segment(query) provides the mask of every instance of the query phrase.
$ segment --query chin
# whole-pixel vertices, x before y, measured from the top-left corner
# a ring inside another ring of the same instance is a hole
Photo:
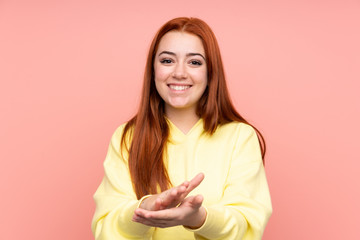
[[[173,109],[179,110],[183,110],[191,108],[192,106],[188,104],[180,103],[177,103],[173,104],[168,104],[169,107]]]

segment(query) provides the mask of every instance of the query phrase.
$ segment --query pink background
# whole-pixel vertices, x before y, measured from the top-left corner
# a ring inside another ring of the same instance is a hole
[[[0,7],[0,137],[0,170],[1,214],[0,219],[1,239],[46,239],[59,240],[92,239],[90,224],[95,206],[92,197],[103,176],[102,165],[111,135],[117,126],[134,114],[138,104],[147,49],[155,32],[166,21],[177,16],[193,16],[202,18],[212,27],[219,41],[232,98],[240,112],[262,130],[267,140],[268,148],[266,169],[272,197],[274,211],[264,234],[264,240],[343,239],[360,239],[359,223],[360,179],[359,135],[360,107],[360,1],[330,1],[228,1],[212,2],[203,0],[193,1],[78,1],[12,1],[0,0]]]

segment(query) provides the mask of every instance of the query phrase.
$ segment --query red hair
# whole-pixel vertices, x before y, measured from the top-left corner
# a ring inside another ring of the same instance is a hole
[[[201,39],[205,50],[207,69],[208,85],[197,106],[197,115],[204,120],[204,131],[210,134],[214,133],[218,125],[234,121],[241,122],[251,125],[236,111],[230,99],[226,84],[223,65],[218,44],[214,34],[208,25],[203,21],[197,18],[174,18],[162,26],[156,34],[151,44],[148,55],[145,69],[142,96],[139,109],[137,113],[125,126],[121,141],[121,146],[125,145],[129,153],[128,164],[134,190],[138,199],[147,194],[155,194],[170,188],[171,184],[165,164],[163,160],[164,150],[169,134],[169,128],[165,118],[164,106],[164,102],[156,90],[154,79],[154,57],[161,39],[168,31],[181,31],[196,35]],[[258,135],[263,158],[264,158],[266,148],[264,139],[260,132],[253,126]],[[129,149],[126,145],[126,136],[131,133],[131,144]]]

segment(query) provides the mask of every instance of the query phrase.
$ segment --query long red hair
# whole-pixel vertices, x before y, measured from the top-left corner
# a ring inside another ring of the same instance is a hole
[[[154,79],[154,59],[161,39],[168,31],[181,31],[197,35],[202,41],[204,47],[206,58],[208,81],[208,85],[197,106],[197,115],[202,118],[204,123],[204,131],[210,134],[214,133],[218,125],[234,121],[241,122],[251,125],[236,111],[230,99],[225,79],[223,65],[218,44],[214,34],[209,26],[203,21],[197,18],[188,18],[182,17],[173,19],[162,26],[156,34],[151,44],[148,55],[145,69],[142,96],[139,109],[137,113],[125,126],[121,141],[121,146],[125,146],[129,153],[128,164],[134,190],[138,199],[145,195],[158,193],[159,190],[163,191],[171,187],[169,176],[163,159],[164,151],[169,135],[169,128],[165,118],[164,106],[164,102],[156,90]],[[253,126],[258,135],[263,158],[266,150],[264,138],[258,130]],[[126,146],[126,139],[131,139],[130,147]]]

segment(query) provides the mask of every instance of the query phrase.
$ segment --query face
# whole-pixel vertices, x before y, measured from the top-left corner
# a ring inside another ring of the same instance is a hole
[[[164,35],[160,41],[156,54],[154,63],[155,79],[156,88],[159,94],[165,102],[165,113],[169,113],[169,111],[185,110],[195,113],[197,104],[204,92],[207,86],[207,71],[205,51],[201,40],[198,36],[184,32],[174,31],[170,31]]]

